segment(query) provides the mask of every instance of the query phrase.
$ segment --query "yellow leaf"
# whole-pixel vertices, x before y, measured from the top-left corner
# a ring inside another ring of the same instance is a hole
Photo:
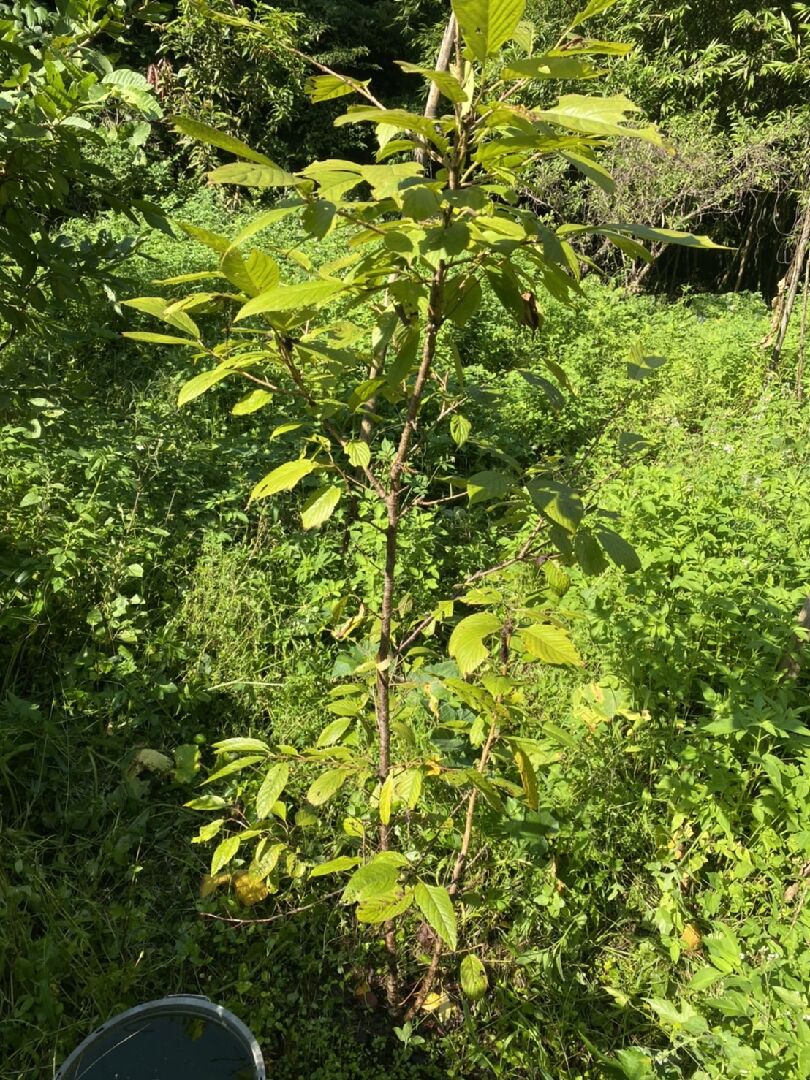
[[[233,886],[239,901],[245,906],[253,906],[266,898],[269,894],[269,889],[263,880],[246,871],[233,875]]]

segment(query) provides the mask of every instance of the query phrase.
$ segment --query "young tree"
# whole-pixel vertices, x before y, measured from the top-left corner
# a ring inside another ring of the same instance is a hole
[[[127,337],[187,347],[209,366],[180,390],[181,406],[224,380],[245,380],[250,390],[233,411],[245,415],[282,402],[290,421],[277,433],[297,441],[297,450],[253,487],[252,502],[307,487],[300,518],[304,530],[323,528],[340,505],[350,504],[363,539],[381,542],[380,563],[349,626],[359,643],[352,672],[325,695],[331,717],[314,746],[303,749],[247,737],[218,742],[220,765],[207,783],[260,767],[264,779],[241,829],[220,816],[200,830],[200,840],[218,840],[211,866],[212,883],[229,879],[249,902],[277,889],[280,877],[345,878],[341,896],[360,922],[380,927],[389,959],[387,990],[390,1005],[400,1007],[403,984],[411,986],[407,1016],[419,1009],[432,989],[443,954],[456,951],[459,934],[459,899],[480,822],[485,830],[538,809],[538,770],[555,757],[549,738],[526,737],[524,685],[534,664],[580,665],[559,601],[568,584],[563,565],[575,560],[594,573],[609,559],[631,570],[638,564],[632,548],[543,460],[522,474],[509,464],[465,476],[424,474],[426,455],[447,429],[459,449],[469,440],[463,357],[455,339],[490,287],[512,320],[534,334],[542,325],[544,297],[585,304],[574,240],[586,227],[546,225],[520,203],[523,178],[535,158],[556,153],[598,185],[612,184],[599,162],[599,148],[616,138],[663,142],[654,127],[634,122],[635,107],[625,97],[567,93],[552,107],[534,110],[515,103],[516,92],[537,80],[585,82],[600,76],[600,58],[626,53],[625,45],[583,37],[587,20],[608,8],[612,0],[591,0],[552,47],[534,53],[523,0],[453,0],[457,28],[449,70],[401,65],[440,93],[446,108],[429,117],[383,106],[367,84],[324,70],[310,82],[314,102],[352,95],[361,98],[336,123],[375,125],[380,145],[375,164],[319,160],[293,176],[251,148],[196,122],[176,117],[175,129],[228,152],[238,159],[211,172],[211,182],[293,193],[231,238],[190,230],[218,254],[217,278],[233,290],[198,292],[173,302],[152,296],[128,302],[167,323],[168,332],[128,332]],[[413,516],[441,514],[450,504],[500,512],[506,557],[454,584],[435,608],[416,615],[403,561],[403,537]],[[249,246],[252,236],[282,218],[295,218],[316,241],[335,231],[344,242],[342,256],[314,271],[304,251],[281,250],[276,258]],[[709,240],[618,222],[596,230],[622,248],[640,255],[644,239],[707,245]],[[233,306],[233,332],[209,345],[193,316],[215,301]],[[477,951],[468,951],[461,965],[461,986],[473,999],[486,990],[486,969]],[[410,722],[417,701],[440,720],[445,737],[427,744]],[[311,809],[287,824],[289,805],[302,793],[308,808],[325,808],[315,830]],[[454,665],[430,663],[442,650],[440,628],[453,625],[447,646]],[[559,389],[543,376],[528,372],[537,391],[559,396]],[[224,798],[208,795],[189,804],[207,810],[226,806]],[[564,385],[565,373],[547,359],[548,375]],[[522,577],[518,591],[509,575],[527,566],[532,578]],[[341,825],[332,810],[342,802],[346,815]],[[415,973],[407,958],[426,955]]]

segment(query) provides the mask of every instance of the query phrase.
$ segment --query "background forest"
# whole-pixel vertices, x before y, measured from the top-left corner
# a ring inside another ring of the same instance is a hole
[[[0,1078],[48,1077],[89,1031],[119,1010],[172,992],[201,993],[235,1011],[258,1036],[271,1077],[328,1080],[435,1077],[622,1078],[810,1077],[810,733],[803,607],[810,592],[810,449],[804,379],[810,264],[810,4],[733,0],[456,0],[461,36],[439,76],[434,71],[452,6],[444,0],[209,0],[64,0],[48,6],[14,0],[0,5]],[[396,531],[396,594],[384,600],[392,531]],[[423,116],[430,86],[442,91],[438,114]]]

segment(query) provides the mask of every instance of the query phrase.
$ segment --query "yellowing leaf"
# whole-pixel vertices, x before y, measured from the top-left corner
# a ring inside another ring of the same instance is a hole
[[[245,162],[236,162],[214,169],[206,175],[210,183],[223,184],[228,183],[251,188],[262,189],[277,187],[294,187],[302,181],[273,163],[264,164]]]
[[[271,893],[263,880],[247,871],[242,871],[233,876],[232,883],[239,901],[245,906],[253,906],[263,900]]]
[[[370,464],[371,454],[368,444],[363,440],[351,440],[345,446],[345,452],[351,464],[356,467],[365,468]]]
[[[263,498],[268,497],[282,491],[293,489],[301,480],[319,467],[315,461],[305,458],[289,462],[279,466],[261,480],[254,488],[250,497],[251,502]]]
[[[257,389],[249,393],[232,407],[232,415],[246,415],[251,414],[257,411],[273,401],[273,395],[262,389]]]
[[[360,858],[355,856],[340,856],[330,860],[316,865],[311,871],[310,877],[318,877],[340,872],[354,868],[360,862]]]
[[[476,668],[487,659],[489,652],[483,640],[501,629],[501,621],[491,612],[477,612],[461,620],[454,629],[449,642],[448,650],[451,657],[455,660],[462,674],[467,674]]]

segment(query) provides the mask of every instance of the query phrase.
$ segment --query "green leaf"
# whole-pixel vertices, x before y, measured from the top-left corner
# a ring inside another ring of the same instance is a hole
[[[594,78],[604,74],[603,70],[576,56],[545,54],[511,62],[505,70],[504,75],[511,78],[525,78],[541,80],[565,80]]]
[[[457,943],[457,931],[456,918],[451,897],[443,886],[428,885],[420,881],[416,886],[414,892],[415,901],[428,923],[451,950],[455,950]]]
[[[537,477],[528,483],[527,487],[532,501],[536,507],[547,519],[561,526],[569,532],[574,532],[578,527],[584,515],[584,507],[580,498],[572,489],[550,477]]]
[[[216,368],[199,374],[187,381],[181,388],[178,394],[177,405],[181,407],[200,396],[209,389],[233,373],[233,367],[221,365]]]
[[[336,768],[327,771],[317,778],[310,787],[307,793],[307,801],[316,806],[322,805],[335,795],[341,788],[353,771],[349,768]]]
[[[197,810],[216,810],[223,809],[227,804],[225,799],[220,796],[209,794],[189,801],[183,804],[185,807]]]
[[[209,776],[204,782],[206,785],[243,770],[264,760],[263,756],[259,755],[251,755],[242,757],[228,763]]]
[[[337,209],[335,203],[322,199],[318,199],[308,205],[304,211],[301,220],[304,230],[311,235],[318,239],[324,238],[329,232],[334,221]]]
[[[571,30],[587,20],[606,11],[616,3],[616,0],[591,0],[584,9],[576,14],[570,25]]]
[[[334,279],[316,279],[292,285],[280,285],[269,289],[248,301],[236,315],[235,321],[240,321],[253,315],[268,312],[276,312],[295,311],[315,305],[320,305],[347,289],[348,286]]]
[[[263,154],[254,150],[243,142],[202,122],[187,117],[171,116],[167,120],[177,131],[191,138],[226,151],[236,156],[258,163],[273,166],[273,162]]]
[[[399,131],[413,131],[443,150],[447,148],[447,142],[437,131],[433,121],[428,118],[400,109],[381,109],[371,106],[352,106],[347,113],[335,119],[334,124],[338,127],[353,123],[369,122],[379,125],[385,125]],[[408,164],[408,169],[403,178],[421,175],[422,171],[421,166]],[[379,169],[381,177],[383,170],[390,170],[392,166],[365,166],[363,172],[365,176],[372,169]],[[397,178],[397,186],[403,181]]]
[[[263,819],[269,816],[275,803],[277,802],[289,779],[289,767],[285,761],[272,766],[266,774],[256,797],[256,814],[259,819]]]
[[[310,877],[319,877],[352,869],[362,860],[357,856],[340,856],[331,860],[318,864],[311,869]]]
[[[371,452],[368,443],[363,440],[351,440],[345,446],[345,452],[351,464],[356,467],[365,468],[369,466],[371,459]]]
[[[595,576],[603,573],[608,565],[602,550],[593,534],[586,528],[580,528],[574,538],[574,552],[577,561],[587,576]]]
[[[195,744],[183,744],[176,747],[174,751],[175,766],[173,775],[176,782],[183,784],[192,782],[200,768],[200,748]]]
[[[318,738],[316,746],[320,747],[327,747],[338,743],[347,730],[354,724],[354,715],[346,717],[340,716],[325,727]]]
[[[301,480],[319,467],[318,463],[310,459],[302,458],[282,465],[273,470],[256,485],[251,493],[250,500],[252,502],[262,498],[266,498],[279,492],[293,489]]]
[[[613,562],[630,573],[637,572],[641,567],[641,562],[634,548],[618,534],[611,530],[604,527],[598,527],[595,531],[599,542]]]
[[[341,497],[342,492],[340,486],[334,485],[316,491],[304,505],[301,516],[303,529],[308,530],[322,526],[332,515]]]
[[[483,61],[497,53],[503,44],[511,38],[523,18],[526,4],[524,0],[452,0],[452,7],[457,19],[466,45],[474,58]]]
[[[380,924],[396,918],[411,907],[414,899],[414,889],[407,888],[405,889],[394,889],[389,892],[365,900],[359,903],[355,912],[357,921],[370,924]]]
[[[548,624],[535,624],[527,628],[518,631],[518,635],[529,654],[550,664],[582,666],[582,661],[569,635],[564,629]]]
[[[129,332],[122,332],[123,337],[133,340],[152,343],[191,346],[199,348],[200,342],[186,338],[182,338],[158,333],[143,331],[133,331]]]
[[[354,873],[347,884],[341,897],[343,904],[355,901],[363,902],[372,898],[386,895],[395,889],[400,869],[407,864],[407,860],[398,852],[387,851],[378,854]]]
[[[213,743],[213,749],[218,753],[228,752],[243,753],[264,752],[270,754],[270,748],[268,744],[261,740],[248,737],[233,737]]]
[[[448,649],[450,656],[454,658],[462,674],[468,674],[486,660],[489,654],[488,650],[484,644],[484,639],[501,630],[501,620],[489,612],[477,612],[461,620],[454,629],[450,638]]]
[[[512,477],[503,471],[495,470],[487,470],[475,474],[467,480],[467,491],[470,504],[476,504],[496,498],[502,498],[509,492],[514,482]]]
[[[484,996],[488,988],[488,980],[485,967],[479,958],[474,953],[469,953],[463,959],[460,966],[460,982],[463,993],[472,1001],[478,1001]]]
[[[693,234],[686,232],[661,228],[656,228],[636,224],[621,223],[607,225],[600,227],[609,232],[625,233],[648,241],[693,248],[720,250],[729,250],[728,246],[716,244],[708,236]]]
[[[472,428],[471,422],[461,414],[456,413],[451,419],[450,426],[451,436],[456,445],[460,447],[466,443],[470,435]]]
[[[307,78],[304,88],[312,103],[319,103],[335,99],[358,92],[360,88],[366,88],[371,80],[359,81],[333,75],[321,75]]]
[[[212,876],[216,875],[220,870],[232,860],[237,853],[240,845],[240,836],[236,835],[222,840],[213,853],[210,872]]]
[[[405,72],[419,75],[436,85],[444,96],[453,104],[459,104],[467,101],[468,97],[460,82],[453,74],[447,71],[438,71],[425,67],[401,61],[396,61],[397,65]]]
[[[232,407],[232,415],[249,415],[259,410],[273,401],[273,395],[267,391],[262,389],[257,389],[250,392]]]
[[[379,814],[380,820],[383,825],[388,825],[390,821],[391,816],[394,792],[394,774],[390,770],[387,776],[381,787],[379,799]]]
[[[555,107],[533,113],[535,119],[558,125],[570,130],[590,135],[601,135],[638,138],[664,147],[663,137],[653,125],[634,127],[629,125],[628,116],[639,111],[638,107],[622,94],[605,97],[598,97],[582,95],[564,95]]]
[[[218,167],[207,174],[209,182],[217,184],[231,184],[258,189],[265,189],[277,187],[294,187],[302,182],[294,176],[273,163],[263,164],[244,162],[236,162]]]
[[[412,768],[406,770],[397,777],[395,786],[397,798],[411,810],[415,809],[421,794],[423,782],[423,771],[419,768]]]
[[[635,45],[631,43],[610,41],[603,41],[595,39],[584,39],[578,36],[566,41],[559,49],[552,50],[548,55],[554,56],[587,55],[602,55],[623,56],[634,50]]]
[[[524,750],[518,748],[514,753],[514,759],[518,770],[528,806],[535,812],[538,808],[538,788],[535,770],[528,756]]]

